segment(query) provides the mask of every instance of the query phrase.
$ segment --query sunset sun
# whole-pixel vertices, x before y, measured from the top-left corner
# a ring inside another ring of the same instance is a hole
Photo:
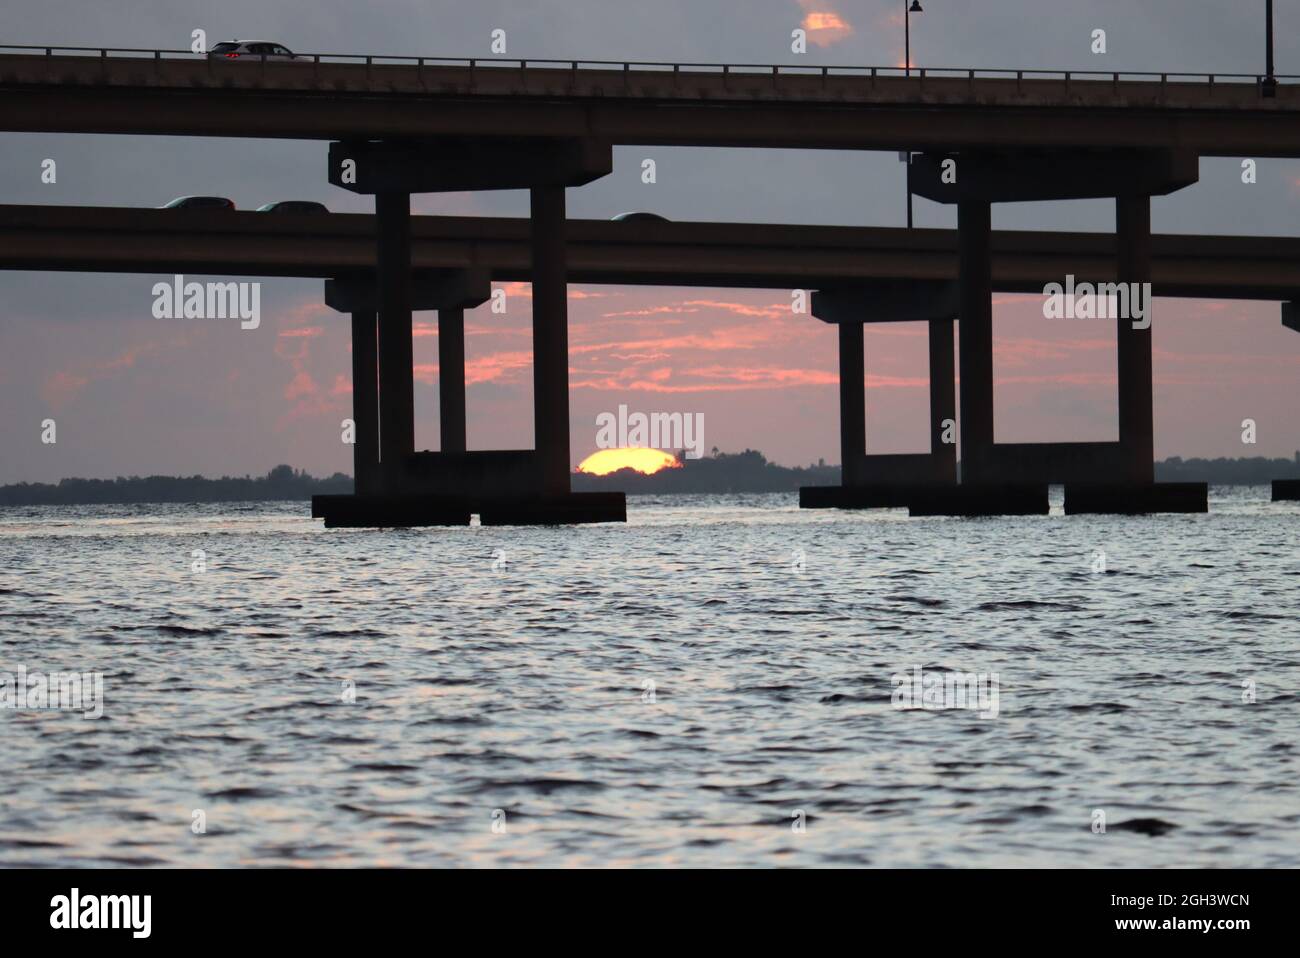
[[[578,471],[587,474],[603,476],[625,468],[629,468],[647,475],[655,473],[665,468],[681,468],[681,463],[672,455],[657,449],[645,448],[616,448],[602,450],[590,455],[579,464]]]

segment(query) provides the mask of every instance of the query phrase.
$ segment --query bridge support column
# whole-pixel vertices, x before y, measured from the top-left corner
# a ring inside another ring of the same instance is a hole
[[[956,424],[956,374],[954,360],[954,321],[950,319],[938,319],[928,322],[929,384],[931,439],[931,455],[940,461],[945,482],[955,483],[957,476],[957,455],[956,442],[944,442],[945,422]]]
[[[860,472],[866,455],[865,438],[865,396],[864,327],[862,322],[842,321],[838,325],[838,343],[841,467],[841,484],[846,487],[859,485],[864,479]]]
[[[958,202],[960,362],[960,395],[961,485],[944,488],[927,489],[912,497],[908,504],[910,516],[981,516],[1046,514],[1049,510],[1047,484],[998,481],[994,474],[994,384],[993,380],[991,202],[984,196],[964,196]],[[951,405],[950,397],[940,397],[937,403],[932,400],[932,417],[935,405]],[[949,338],[948,355],[953,351]]]
[[[994,439],[994,402],[992,336],[992,292],[991,203],[982,199],[963,199],[958,203],[960,315],[961,475],[963,484],[977,484],[987,480]]]
[[[567,279],[565,190],[563,186],[544,186],[531,189],[532,317],[534,365],[534,423],[535,445],[542,488],[544,495],[567,495],[570,491],[570,449],[568,381]]]
[[[1128,472],[1126,479],[1136,483],[1154,483],[1152,339],[1151,341],[1152,302],[1146,297],[1144,320],[1138,325],[1129,317],[1117,318],[1117,361],[1119,438]],[[1116,199],[1117,246],[1118,250],[1117,275],[1119,283],[1130,283],[1130,307],[1133,303],[1132,291],[1141,290],[1151,279],[1150,196],[1121,196]]]
[[[379,427],[377,361],[377,333],[376,314],[372,311],[357,311],[351,313],[354,444],[354,490],[356,494],[370,494],[376,490],[379,466]]]
[[[466,451],[466,420],[464,310],[460,308],[442,308],[438,313],[440,424],[440,450],[445,453]]]
[[[1136,314],[1135,304],[1142,303],[1146,312],[1140,320],[1133,315],[1116,317],[1119,448],[1120,462],[1119,474],[1102,482],[1066,482],[1064,508],[1067,514],[1095,514],[1200,513],[1208,510],[1208,486],[1204,483],[1156,483],[1154,473],[1153,376],[1152,330],[1154,325],[1152,297],[1145,295],[1145,285],[1151,282],[1151,229],[1150,196],[1142,194],[1129,194],[1116,197],[1117,281],[1129,285],[1129,314]]]
[[[379,381],[380,457],[384,491],[397,493],[406,460],[414,451],[414,417],[411,288],[410,195],[396,190],[376,193],[376,219],[378,238],[377,282],[379,306]]]

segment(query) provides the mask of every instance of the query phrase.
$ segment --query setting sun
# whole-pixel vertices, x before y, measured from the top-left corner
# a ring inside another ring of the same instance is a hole
[[[672,455],[657,449],[645,448],[615,448],[598,451],[589,456],[578,465],[578,472],[603,476],[625,468],[629,468],[647,475],[653,474],[665,468],[681,468],[681,463]]]

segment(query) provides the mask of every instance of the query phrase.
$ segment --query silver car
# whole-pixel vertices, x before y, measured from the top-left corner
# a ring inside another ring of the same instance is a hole
[[[243,41],[234,40],[219,42],[210,49],[208,56],[230,60],[237,60],[245,57],[259,62],[264,58],[268,60],[293,61],[299,58],[286,47],[278,43],[261,41]]]
[[[267,203],[257,208],[256,212],[302,214],[328,214],[329,210],[324,204],[314,201],[291,200]]]

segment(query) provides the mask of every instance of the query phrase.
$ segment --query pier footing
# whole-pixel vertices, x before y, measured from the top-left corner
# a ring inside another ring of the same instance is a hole
[[[1281,479],[1272,481],[1272,501],[1295,501],[1300,500],[1300,479]]]
[[[393,528],[427,526],[468,526],[472,514],[479,514],[482,525],[546,525],[626,521],[626,502],[624,493],[571,493],[563,496],[506,500],[444,495],[374,495],[318,495],[312,497],[312,517],[324,519],[325,528]]]
[[[1067,483],[1065,487],[1064,510],[1066,514],[1106,514],[1135,515],[1157,513],[1204,513],[1208,511],[1208,487],[1206,483],[1187,482],[1145,484],[1123,483]]]
[[[481,524],[487,526],[581,524],[585,523],[626,522],[626,498],[623,492],[590,492],[586,493],[570,493],[564,496],[541,499],[506,502],[486,503],[478,510]]]
[[[1047,515],[1049,511],[1048,488],[1047,483],[1035,484],[960,485],[948,487],[922,488],[913,490],[908,503],[909,515],[913,517],[944,516],[978,517],[993,516]]]

